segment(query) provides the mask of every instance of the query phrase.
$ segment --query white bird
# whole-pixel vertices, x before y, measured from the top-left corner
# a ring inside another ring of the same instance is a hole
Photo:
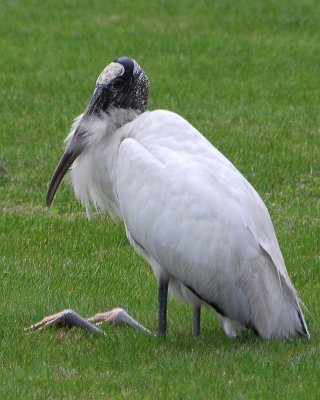
[[[177,114],[165,110],[147,111],[149,80],[136,61],[125,57],[115,60],[105,68],[97,79],[95,91],[84,113],[76,119],[66,140],[66,149],[52,177],[47,194],[47,204],[50,205],[61,180],[71,166],[71,179],[75,195],[85,207],[89,216],[91,206],[124,222],[128,240],[134,249],[150,264],[158,281],[158,334],[166,334],[167,296],[168,290],[177,298],[194,306],[193,330],[196,335],[199,331],[201,304],[209,305],[215,310],[225,333],[231,337],[235,336],[244,328],[249,328],[262,338],[288,338],[296,335],[310,337],[296,292],[288,275],[267,208],[255,190],[229,160],[225,157],[187,121]]]

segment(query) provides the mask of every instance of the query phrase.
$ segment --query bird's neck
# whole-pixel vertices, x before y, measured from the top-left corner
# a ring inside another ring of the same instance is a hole
[[[102,142],[106,139],[111,137],[113,133],[123,126],[132,121],[142,112],[139,110],[116,108],[112,108],[105,112],[101,113],[99,117],[94,116],[90,117],[85,120],[81,119],[82,115],[77,118],[74,123],[68,136],[65,141],[67,146],[80,124],[81,122],[81,127],[85,132],[84,140],[86,143],[86,145],[91,145],[98,144]]]
[[[124,109],[114,108],[98,117],[92,117],[81,123],[81,127],[85,130],[86,149],[82,152],[73,165],[71,172],[71,179],[75,194],[87,210],[89,216],[91,206],[101,211],[108,213],[112,218],[121,217],[115,192],[114,183],[114,177],[117,160],[118,148],[122,137],[119,133],[122,127],[135,119],[141,112],[130,109]],[[69,138],[73,135],[77,127],[77,122],[80,117],[72,128]]]
[[[131,109],[117,108],[112,108],[107,111],[107,113],[102,114],[101,119],[106,121],[107,123],[107,129],[108,133],[112,133],[126,124],[134,120],[142,111],[138,110]]]

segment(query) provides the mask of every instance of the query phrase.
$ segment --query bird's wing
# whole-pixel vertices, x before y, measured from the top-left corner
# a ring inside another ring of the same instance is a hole
[[[220,235],[227,233],[230,240],[241,244],[241,238],[236,238],[237,230],[232,231],[225,224],[236,224],[240,229],[251,230],[246,235],[254,238],[256,250],[261,245],[271,255],[278,246],[268,211],[257,193],[231,162],[215,148],[193,127],[177,114],[162,110],[142,114],[125,128],[126,134],[118,152],[117,181],[118,196],[122,214],[131,228],[140,226],[145,231],[153,230],[153,235],[160,235],[161,231],[154,226],[167,218],[164,231],[166,236],[171,227],[177,227],[175,221],[179,222],[178,234],[182,232],[181,224],[186,224],[184,232],[192,236],[192,232],[198,224],[204,235],[209,235],[214,243],[218,240],[211,236],[218,231]],[[152,226],[145,227],[143,222],[147,214]],[[207,225],[207,232],[203,231]]]
[[[228,264],[232,269],[236,257],[251,260],[261,255],[258,235],[259,225],[263,225],[270,242],[276,241],[272,225],[264,204],[254,190],[236,169],[216,150],[208,156],[204,150],[199,157],[191,155],[192,149],[188,152],[153,144],[129,138],[122,141],[119,149],[117,171],[117,193],[120,209],[128,230],[136,242],[170,274],[180,280],[186,279],[188,284],[197,280],[200,273],[212,275],[212,269],[230,276],[235,271],[228,271]],[[203,142],[198,147],[203,151]],[[195,270],[194,265],[199,265],[198,271]],[[207,162],[211,155],[211,164]]]

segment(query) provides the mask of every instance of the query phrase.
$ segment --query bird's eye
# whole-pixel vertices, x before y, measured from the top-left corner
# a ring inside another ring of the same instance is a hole
[[[115,79],[112,84],[112,88],[113,90],[117,90],[121,88],[123,85],[123,78],[121,77],[119,77]]]

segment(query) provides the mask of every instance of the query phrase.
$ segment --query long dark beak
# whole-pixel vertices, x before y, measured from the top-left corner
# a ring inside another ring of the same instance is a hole
[[[97,85],[92,97],[83,115],[73,136],[65,150],[58,164],[50,181],[46,197],[46,203],[48,207],[50,206],[61,181],[66,173],[86,146],[85,136],[86,132],[81,126],[83,122],[93,115],[99,115],[101,111],[107,108],[110,103],[112,93],[108,90],[108,86],[104,85]]]

